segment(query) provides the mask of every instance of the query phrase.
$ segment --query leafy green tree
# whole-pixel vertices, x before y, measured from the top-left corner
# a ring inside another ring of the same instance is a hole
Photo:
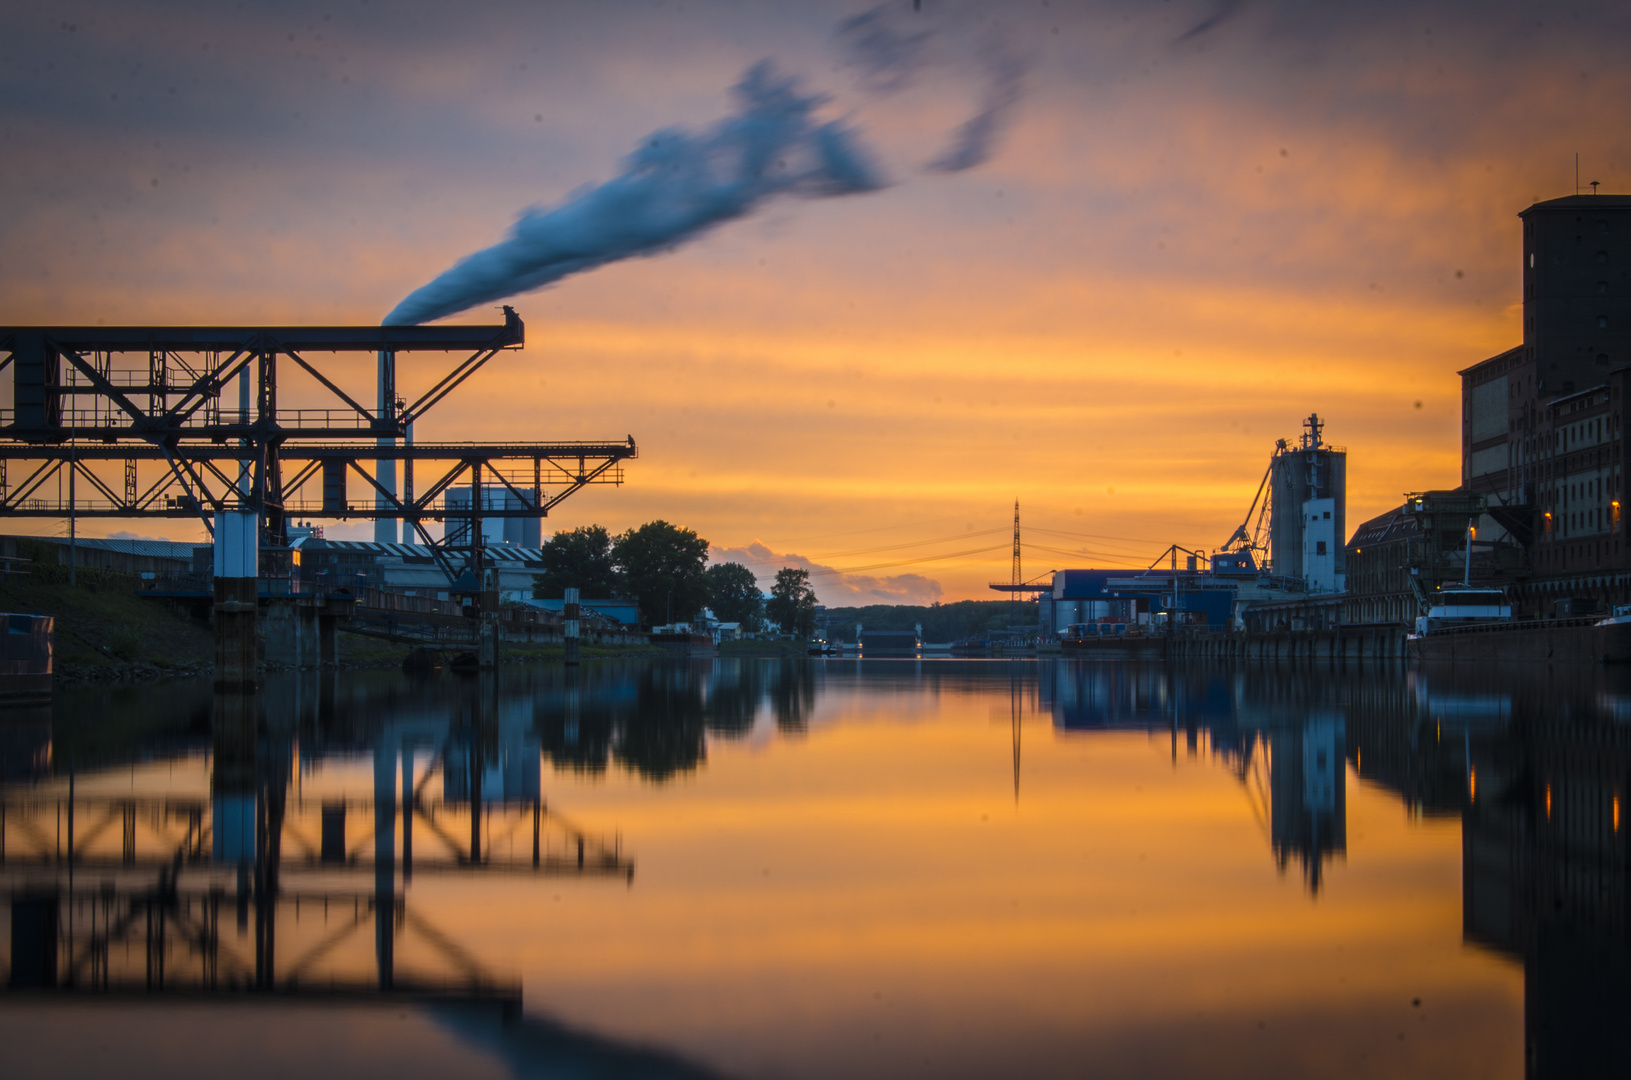
[[[608,599],[620,595],[621,591],[612,556],[612,538],[604,526],[587,525],[575,529],[558,531],[542,546],[541,555],[544,571],[534,577],[533,598],[562,598],[565,588],[578,587],[582,598]]]
[[[776,581],[771,590],[771,598],[767,605],[767,615],[786,633],[808,638],[813,632],[817,598],[809,584],[809,571],[801,568],[785,567],[777,572]]]
[[[762,598],[756,577],[749,568],[739,563],[725,562],[708,567],[706,573],[709,592],[708,605],[721,622],[739,622],[749,632],[758,631],[762,607]]]
[[[705,571],[708,542],[693,531],[657,519],[621,534],[612,543],[612,558],[626,595],[632,595],[637,601],[643,622],[651,625],[687,620],[696,614],[708,601],[709,589]]]

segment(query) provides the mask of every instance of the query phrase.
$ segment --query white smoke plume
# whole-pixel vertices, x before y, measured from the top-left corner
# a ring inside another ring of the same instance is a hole
[[[950,146],[929,164],[931,169],[947,172],[962,171],[984,163],[994,154],[998,139],[1009,125],[1023,98],[1025,77],[1030,65],[1029,59],[1011,51],[1001,42],[993,39],[982,47],[982,63],[986,70],[986,81],[978,112],[958,127]]]
[[[886,182],[854,131],[835,121],[819,122],[814,114],[826,99],[802,93],[795,79],[778,74],[770,61],[760,61],[732,88],[739,110],[701,135],[673,127],[656,133],[624,161],[624,173],[607,182],[581,189],[555,208],[526,210],[502,242],[465,258],[402,301],[383,321],[384,325],[415,325],[546,285],[564,277],[622,259],[658,253],[750,212],[774,196],[821,198],[878,190]]]
[[[846,19],[839,24],[835,35],[840,52],[848,63],[856,69],[862,87],[870,93],[883,95],[896,93],[911,88],[920,72],[934,60],[935,33],[931,30],[905,29],[905,25],[886,8],[878,7]]]
[[[960,82],[976,72],[980,83],[975,113],[953,130],[948,146],[927,165],[933,171],[958,172],[983,164],[994,155],[999,138],[1011,124],[1025,93],[1025,82],[1035,57],[1015,49],[1001,29],[989,25],[976,29],[972,35],[957,30],[971,21],[952,19],[941,29],[919,29],[920,23],[900,9],[879,6],[840,22],[835,35],[840,54],[857,73],[862,90],[881,97],[909,90],[934,68],[954,74]]]

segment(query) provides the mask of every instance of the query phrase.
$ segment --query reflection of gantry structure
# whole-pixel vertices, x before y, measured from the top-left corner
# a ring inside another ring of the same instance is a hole
[[[214,812],[225,809],[220,799],[169,797],[77,796],[20,796],[0,798],[0,870],[27,874],[36,868],[74,867],[78,872],[152,874],[176,868],[210,873],[217,842]],[[404,840],[399,857],[401,872],[408,877],[469,871],[632,876],[632,865],[622,859],[619,842],[590,835],[549,810],[542,799],[484,801],[474,814],[468,800],[451,802],[417,792],[404,819],[398,820],[395,806],[389,809]],[[373,826],[348,839],[345,826],[352,814],[372,820],[376,804],[368,797],[286,800],[275,845],[280,851],[283,870],[374,870],[376,835]],[[424,830],[435,842],[429,852],[414,847],[415,830]]]
[[[224,791],[219,761],[211,796],[142,796],[22,792],[0,796],[0,890],[12,898],[8,984],[110,993],[259,993],[495,1002],[511,1009],[519,1007],[520,985],[492,973],[450,934],[408,905],[408,885],[414,876],[563,875],[632,879],[633,869],[617,843],[591,835],[551,811],[538,793],[536,748],[530,777],[510,762],[497,790],[482,789],[494,767],[478,748],[447,745],[416,778],[411,753],[402,756],[403,799],[396,796],[396,748],[376,754],[374,794],[303,798],[290,791],[286,771],[258,776],[250,790]]]
[[[622,483],[621,462],[638,454],[634,442],[498,443],[413,443],[413,424],[499,352],[523,345],[522,321],[507,308],[505,324],[495,326],[214,328],[0,327],[0,370],[12,368],[13,407],[0,409],[0,515],[43,517],[200,517],[213,536],[214,516],[230,507],[258,510],[265,543],[282,547],[289,517],[402,519],[417,533],[420,543],[439,551],[449,545],[431,538],[424,522],[449,519],[471,522],[471,528],[446,530],[480,545],[482,518],[538,517],[587,483]],[[462,357],[410,402],[397,396],[397,357],[431,352]],[[377,379],[376,407],[370,408],[337,382],[348,354],[353,379],[359,360]],[[449,500],[449,490],[463,483],[476,492],[504,488],[503,499]],[[414,464],[437,463],[434,478],[415,491]],[[357,502],[346,496],[351,477],[360,477],[368,498]],[[285,408],[281,399],[293,390],[304,407]],[[401,492],[394,481],[397,461],[404,462]],[[368,470],[365,462],[392,462],[387,470]],[[314,480],[321,497],[303,496]]]

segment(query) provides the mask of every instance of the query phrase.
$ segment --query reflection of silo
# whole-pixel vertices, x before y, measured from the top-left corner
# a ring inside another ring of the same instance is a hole
[[[1271,839],[1279,865],[1283,867],[1294,857],[1302,864],[1311,890],[1318,892],[1323,860],[1346,851],[1345,783],[1345,722],[1341,716],[1312,716],[1299,727],[1271,732]]]
[[[1311,499],[1329,499],[1333,501],[1335,574],[1345,575],[1345,539],[1346,452],[1323,443],[1321,435],[1323,423],[1314,413],[1304,423],[1305,430],[1298,446],[1280,451],[1274,462],[1271,507],[1271,555],[1273,572],[1279,576],[1302,578],[1307,577],[1308,569],[1304,564],[1304,533],[1307,517],[1305,505]]]

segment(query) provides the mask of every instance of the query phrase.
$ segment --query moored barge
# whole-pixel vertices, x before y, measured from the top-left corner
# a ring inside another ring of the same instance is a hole
[[[1618,608],[1609,619],[1598,615],[1543,619],[1514,619],[1500,590],[1450,586],[1435,597],[1427,615],[1418,619],[1417,632],[1408,638],[1409,649],[1418,660],[1426,662],[1492,662],[1631,663],[1631,608]]]

